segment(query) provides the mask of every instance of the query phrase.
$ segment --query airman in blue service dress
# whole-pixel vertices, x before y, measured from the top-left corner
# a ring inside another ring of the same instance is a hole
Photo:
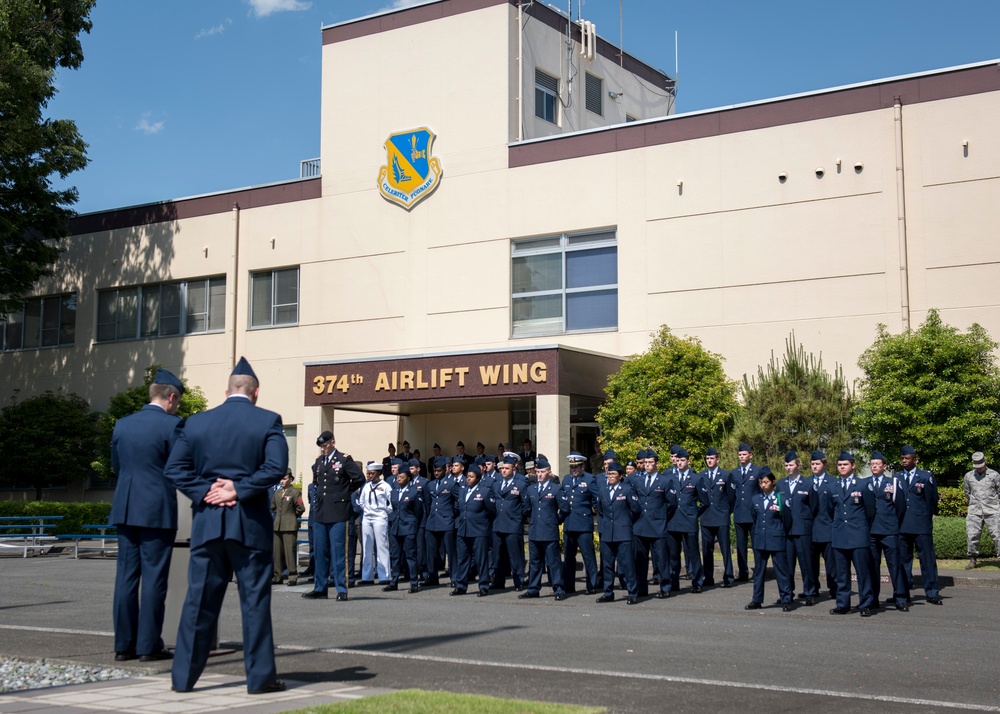
[[[481,471],[479,466],[474,464],[466,470],[466,482],[459,488],[455,502],[456,512],[456,531],[458,558],[457,563],[457,572],[453,574],[455,586],[450,595],[461,595],[467,591],[470,573],[474,561],[478,578],[478,596],[482,597],[488,594],[490,585],[489,566],[489,543],[491,536],[491,524],[497,512],[496,501],[492,490],[481,482]]]
[[[522,496],[528,485],[524,476],[516,471],[516,458],[512,456],[505,456],[500,467],[502,477],[494,481],[492,488],[496,504],[497,513],[493,523],[492,536],[493,579],[491,585],[491,589],[504,589],[507,576],[511,576],[515,590],[523,591],[525,576],[523,525],[525,512],[522,500]]]
[[[907,445],[901,448],[902,471],[898,479],[906,498],[906,510],[900,528],[901,567],[903,572],[903,582],[906,588],[903,594],[908,603],[914,586],[912,564],[915,547],[919,555],[922,582],[927,602],[938,605],[944,604],[939,592],[936,558],[933,540],[933,517],[938,508],[938,491],[933,475],[928,471],[917,467],[918,460],[914,447]]]
[[[719,467],[719,454],[715,448],[710,447],[706,451],[706,469],[699,475],[704,487],[704,496],[707,502],[704,506],[700,517],[703,567],[705,572],[703,586],[715,585],[714,549],[717,542],[722,557],[723,567],[722,587],[727,588],[731,587],[734,581],[734,574],[730,536],[730,522],[736,499],[736,481],[729,472]]]
[[[594,517],[596,509],[596,493],[594,476],[584,470],[585,457],[577,452],[571,452],[568,457],[570,474],[563,478],[559,497],[565,501],[566,516],[563,525],[563,584],[567,593],[574,593],[576,589],[576,555],[579,550],[584,567],[587,594],[597,593],[598,579],[597,562],[594,547]]]
[[[862,617],[871,617],[873,601],[870,538],[870,528],[876,512],[875,497],[868,478],[860,479],[854,475],[854,456],[845,451],[838,456],[837,467],[840,477],[825,493],[825,507],[832,517],[832,545],[837,576],[837,590],[836,607],[830,610],[831,614],[848,614],[851,610],[851,570],[852,564],[857,578],[859,612]]]
[[[632,486],[623,481],[624,467],[615,460],[606,466],[607,479],[599,485],[596,501],[599,518],[600,541],[604,568],[603,578],[604,590],[597,603],[614,601],[614,585],[616,573],[620,573],[626,584],[628,604],[636,604],[638,600],[638,583],[635,570],[633,543],[633,523],[642,511],[642,507]]]
[[[792,611],[794,591],[791,585],[790,569],[787,558],[787,533],[791,526],[791,512],[782,502],[781,497],[774,488],[775,480],[767,466],[759,468],[756,478],[763,491],[752,498],[754,523],[751,537],[753,545],[754,563],[753,600],[744,608],[750,610],[762,608],[765,578],[768,559],[772,560],[781,603],[783,611]]]
[[[873,603],[872,607],[879,607],[881,587],[881,561],[884,554],[887,569],[889,574],[892,594],[891,602],[898,611],[909,611],[904,593],[906,588],[902,578],[902,570],[900,560],[900,543],[899,528],[906,511],[906,499],[902,492],[897,478],[886,471],[886,459],[879,451],[873,451],[870,457],[870,467],[872,472],[871,485],[875,496],[876,510],[870,533]],[[887,604],[891,601],[887,597]]]
[[[517,597],[522,599],[539,597],[543,575],[543,571],[547,570],[555,593],[555,600],[562,600],[566,597],[562,577],[562,566],[559,548],[559,526],[565,516],[564,503],[558,496],[558,486],[551,483],[551,469],[548,459],[540,455],[536,460],[538,482],[530,486],[522,495],[526,510],[530,519],[528,532],[529,546],[529,573],[527,589]]]
[[[787,555],[793,591],[795,586],[795,569],[797,561],[803,583],[803,594],[807,606],[814,605],[818,596],[818,589],[812,567],[812,534],[815,513],[818,509],[819,499],[814,490],[812,479],[801,475],[801,462],[795,450],[788,450],[785,455],[784,460],[787,477],[777,483],[776,488],[791,513],[792,524],[788,534]]]
[[[178,691],[191,691],[207,661],[226,589],[234,571],[238,580],[243,626],[243,647],[248,691],[252,694],[285,690],[285,685],[276,675],[271,619],[272,521],[267,495],[286,471],[289,453],[279,414],[254,406],[259,392],[259,382],[245,358],[241,358],[230,376],[226,401],[217,407],[190,417],[179,431],[165,470],[166,477],[193,502],[193,513],[188,592],[183,605],[172,672],[173,688]]]
[[[653,449],[638,451],[637,460],[643,463],[644,470],[634,472],[627,481],[636,493],[640,506],[640,512],[633,525],[633,546],[638,595],[644,597],[649,594],[649,562],[653,560],[653,573],[661,573],[657,598],[669,598],[671,591],[670,563],[667,541],[667,524],[677,507],[676,489],[671,479],[657,470],[658,456]]]
[[[429,571],[426,585],[439,585],[440,560],[436,557],[443,546],[447,559],[447,567],[453,579],[457,564],[457,546],[455,528],[455,508],[457,495],[461,484],[464,480],[465,460],[462,455],[457,455],[451,460],[452,472],[428,482],[425,489],[426,525],[426,549]]]
[[[158,369],[150,388],[150,402],[138,412],[118,420],[112,434],[112,467],[118,477],[109,522],[117,527],[118,539],[117,568],[113,603],[116,661],[125,661],[138,656],[144,661],[170,658],[161,638],[172,549],[178,525],[177,500],[174,485],[164,477],[164,469],[175,438],[175,429],[181,421],[176,415],[184,389],[183,383],[167,370]]]
[[[752,502],[754,496],[761,492],[758,480],[759,468],[752,463],[752,449],[747,443],[740,443],[737,452],[740,465],[731,472],[736,482],[736,500],[734,504],[733,518],[736,534],[736,561],[737,568],[736,581],[745,581],[749,579],[749,568],[748,557],[749,539],[754,523]]]
[[[384,587],[384,591],[397,591],[403,563],[405,564],[410,584],[409,593],[414,594],[419,592],[419,575],[416,544],[420,523],[423,517],[424,498],[417,490],[416,486],[411,483],[411,475],[407,469],[401,469],[397,476],[398,488],[392,491],[392,509],[389,522],[389,537],[396,542],[396,552],[400,555],[392,562],[390,583]]]
[[[360,468],[351,456],[336,449],[336,441],[332,432],[324,431],[317,439],[317,444],[323,452],[313,465],[316,488],[316,513],[314,517],[315,572],[313,590],[302,594],[307,599],[326,599],[330,584],[334,585],[338,600],[347,601],[349,573],[348,555],[349,522],[353,515],[352,494],[364,485],[364,476]]]
[[[836,599],[837,589],[836,571],[832,546],[832,518],[827,509],[822,506],[825,498],[824,494],[833,484],[835,480],[830,474],[826,473],[826,455],[821,449],[811,453],[810,467],[813,474],[813,487],[818,499],[813,523],[812,546],[812,569],[818,592],[823,579],[820,574],[819,563],[821,554],[824,561],[824,569],[827,588],[831,597]]]
[[[689,455],[686,449],[682,447],[677,450],[677,474],[670,477],[677,495],[677,508],[667,524],[668,544],[670,555],[670,570],[671,590],[679,590],[680,557],[683,548],[686,563],[690,570],[692,583],[691,593],[702,593],[704,572],[698,540],[699,530],[698,520],[700,511],[707,498],[702,479],[689,468]]]

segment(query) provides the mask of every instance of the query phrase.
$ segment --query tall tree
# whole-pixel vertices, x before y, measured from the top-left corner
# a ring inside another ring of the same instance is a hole
[[[974,323],[965,334],[943,323],[937,310],[931,310],[922,326],[898,335],[889,334],[885,325],[879,325],[876,340],[860,357],[859,364],[863,372],[856,422],[859,434],[866,444],[892,458],[905,443],[917,449],[921,465],[947,480],[954,480],[969,469],[969,458],[972,451],[982,450],[993,464],[1000,455],[1000,373],[993,350],[998,346],[982,326]]]
[[[136,412],[149,403],[149,388],[153,381],[157,370],[162,366],[154,363],[146,371],[143,383],[129,388],[112,396],[107,411],[99,415],[97,429],[96,459],[92,465],[96,475],[102,479],[111,479],[114,475],[111,465],[111,438],[116,421]],[[200,387],[187,385],[187,380],[182,380],[185,385],[185,391],[180,400],[178,415],[184,418],[207,409],[208,404],[207,399]]]
[[[732,424],[738,407],[735,395],[737,385],[724,374],[721,356],[705,349],[696,337],[680,338],[672,334],[668,327],[664,326],[655,334],[648,350],[625,361],[617,374],[610,377],[606,389],[607,398],[600,408],[597,419],[603,429],[602,446],[614,448],[624,458],[634,456],[637,450],[651,445],[663,455],[673,443],[684,445],[694,456],[703,454],[707,447],[719,444]]]
[[[0,483],[12,487],[24,487],[29,485],[36,490],[36,500],[41,500],[43,487],[61,485],[84,479],[91,473],[91,465],[94,455],[94,440],[97,415],[91,412],[88,404],[80,395],[57,393],[48,391],[38,396],[13,403],[0,411],[0,453],[4,454],[0,462]]]
[[[786,341],[786,350],[779,363],[773,353],[767,367],[759,367],[756,377],[744,376],[741,394],[743,404],[726,447],[728,453],[735,454],[739,443],[746,442],[753,448],[756,462],[769,465],[781,476],[785,452],[794,448],[805,462],[813,450],[820,449],[836,453],[856,445],[852,432],[852,393],[840,366],[836,365],[832,375],[823,368],[822,358],[807,352],[802,344],[797,344],[793,332]]]
[[[69,233],[67,223],[78,195],[75,188],[54,189],[50,180],[56,175],[63,179],[86,165],[86,145],[72,120],[47,118],[43,112],[56,91],[54,82],[57,68],[78,69],[83,59],[79,33],[91,31],[89,14],[96,0],[0,0],[0,314],[19,308],[22,299],[41,276],[49,275],[61,252],[57,243]]]

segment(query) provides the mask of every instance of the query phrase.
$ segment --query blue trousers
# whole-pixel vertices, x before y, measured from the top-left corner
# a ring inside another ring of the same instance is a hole
[[[839,608],[850,608],[852,588],[851,583],[851,569],[852,563],[856,574],[858,590],[858,608],[869,608],[873,606],[873,594],[871,578],[871,554],[870,547],[852,548],[847,549],[834,547],[834,559],[837,575],[837,592],[836,603]]]
[[[786,551],[789,566],[792,590],[794,589],[796,561],[803,581],[803,592],[807,598],[818,598],[818,588],[812,564],[812,551],[813,551],[811,534],[807,535],[788,535]]]
[[[918,553],[921,570],[922,582],[926,597],[939,597],[938,573],[932,535],[928,534],[900,534],[901,568],[903,572],[903,580],[906,588],[904,593],[908,601],[914,585],[912,570],[912,563],[915,547]]]
[[[597,563],[593,540],[594,535],[593,531],[564,531],[563,582],[566,592],[571,593],[576,591],[576,554],[579,549],[584,566],[586,581],[586,588],[594,591],[597,587],[598,578]]]
[[[118,525],[117,529],[118,537],[117,569],[113,601],[113,610],[116,652],[133,652],[140,655],[159,653],[164,647],[162,635],[169,570],[176,530]]]
[[[492,551],[493,571],[492,586],[496,588],[505,588],[507,574],[511,575],[515,587],[523,587],[525,576],[524,541],[522,532],[508,533],[502,533],[494,531],[492,535],[493,546]]]
[[[203,671],[211,650],[218,620],[227,587],[234,572],[237,576],[242,618],[244,660],[248,690],[260,690],[276,680],[271,614],[271,583],[273,564],[272,551],[251,550],[238,541],[218,539],[191,548],[187,595],[183,606],[172,667],[172,682],[175,689],[185,691],[192,689]]]
[[[714,585],[714,545],[718,542],[723,562],[723,583],[730,584],[734,582],[734,575],[729,523],[719,526],[702,526],[701,530],[703,567],[705,572],[704,585]]]
[[[426,581],[427,585],[439,585],[439,578],[437,564],[431,565],[431,553],[437,553],[443,544],[447,555],[447,565],[452,583],[457,569],[457,554],[456,533],[454,529],[445,531],[435,531],[427,529],[426,534],[426,553],[428,560],[429,573]]]
[[[885,535],[879,535],[871,534],[870,539],[871,561],[872,574],[873,606],[878,606],[881,592],[881,571],[880,567],[883,553],[889,574],[893,597],[897,605],[905,605],[906,601],[905,593],[906,586],[903,580],[900,559],[900,538],[897,534]]]
[[[469,575],[473,562],[475,562],[478,575],[478,590],[488,590],[490,586],[488,536],[457,536],[457,549],[458,553],[457,568],[457,573],[452,573],[456,588],[462,591],[466,591],[468,587]]]
[[[753,602],[763,603],[766,568],[769,558],[773,559],[774,572],[782,604],[789,604],[793,601],[794,589],[791,584],[790,568],[788,563],[786,550],[776,551],[769,551],[754,548],[754,557]]]
[[[316,565],[314,576],[314,590],[318,592],[327,592],[330,584],[334,584],[337,593],[347,593],[347,548],[348,526],[347,522],[332,523],[331,524],[315,522],[314,529],[315,561]]]
[[[643,597],[649,595],[649,563],[652,558],[654,575],[660,572],[661,578],[659,587],[661,592],[669,593],[671,588],[671,570],[667,539],[633,535],[633,566],[636,573],[638,594]],[[607,581],[604,588],[608,587]]]
[[[629,598],[638,597],[638,582],[636,576],[634,560],[634,550],[632,541],[609,542],[602,539],[600,546],[604,572],[603,571],[604,594],[608,596],[613,596],[615,577],[616,573],[620,573],[625,581]]]
[[[565,594],[562,576],[562,566],[558,541],[537,541],[529,539],[529,576],[526,591],[533,594],[540,594],[543,572],[547,569],[555,594]]]
[[[417,587],[419,583],[419,573],[417,563],[417,535],[390,535],[390,542],[396,542],[396,551],[399,555],[391,564],[391,573],[390,584],[397,585],[400,578],[401,567],[404,562],[411,587]]]
[[[704,570],[702,565],[697,532],[692,533],[669,531],[667,540],[670,554],[670,585],[673,590],[679,590],[680,561],[682,549],[683,550],[687,567],[692,576],[692,588],[701,588],[704,580]]]
[[[753,526],[753,522],[734,522],[735,530],[737,569],[737,576],[740,578],[746,578],[749,574],[748,552],[750,536]]]
[[[819,563],[820,555],[823,555],[827,587],[830,592],[831,596],[835,598],[838,590],[836,571],[832,544],[829,542],[818,542],[814,539],[812,543],[812,568],[813,574],[817,587],[817,592],[822,581],[819,571]]]

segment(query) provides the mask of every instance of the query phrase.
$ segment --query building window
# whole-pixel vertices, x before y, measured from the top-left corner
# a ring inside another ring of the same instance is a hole
[[[251,327],[265,327],[287,325],[294,325],[298,323],[299,281],[299,267],[251,273]]]
[[[632,116],[633,115],[626,114],[626,123],[629,123],[637,121],[636,117]]]
[[[535,116],[550,123],[557,124],[557,112],[559,89],[559,80],[536,68],[535,73]]]
[[[218,276],[179,282],[161,283],[99,291],[98,296],[96,342],[109,342],[223,331],[225,326],[225,276]]]
[[[585,75],[585,102],[587,110],[603,117],[603,80],[596,76],[586,72]]]
[[[514,241],[512,245],[512,336],[520,337],[536,335],[616,329],[618,325],[617,267],[617,242],[615,230],[560,235]]]
[[[69,293],[60,295],[25,299],[21,310],[4,315],[0,320],[0,346],[4,351],[50,347],[67,346],[74,344],[76,319],[77,293]]]

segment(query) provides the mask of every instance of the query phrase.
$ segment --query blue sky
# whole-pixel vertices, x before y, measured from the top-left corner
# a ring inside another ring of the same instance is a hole
[[[334,0],[307,2],[296,0],[100,0],[91,16],[95,28],[82,38],[86,61],[79,70],[59,72],[59,92],[48,108],[50,116],[75,120],[89,146],[90,165],[69,179],[80,191],[79,212],[89,212],[297,178],[300,160],[318,156],[320,137],[321,27],[390,8],[416,4],[411,0]],[[652,65],[674,74],[674,31],[679,33],[679,75],[678,112],[694,111],[951,66],[1000,58],[1000,1],[848,0],[832,3],[785,0],[740,1],[732,0],[583,0],[582,17],[596,23],[599,35],[617,44],[622,35],[625,49]],[[566,13],[570,0],[552,3]],[[580,0],[573,0],[574,20],[581,8]]]

